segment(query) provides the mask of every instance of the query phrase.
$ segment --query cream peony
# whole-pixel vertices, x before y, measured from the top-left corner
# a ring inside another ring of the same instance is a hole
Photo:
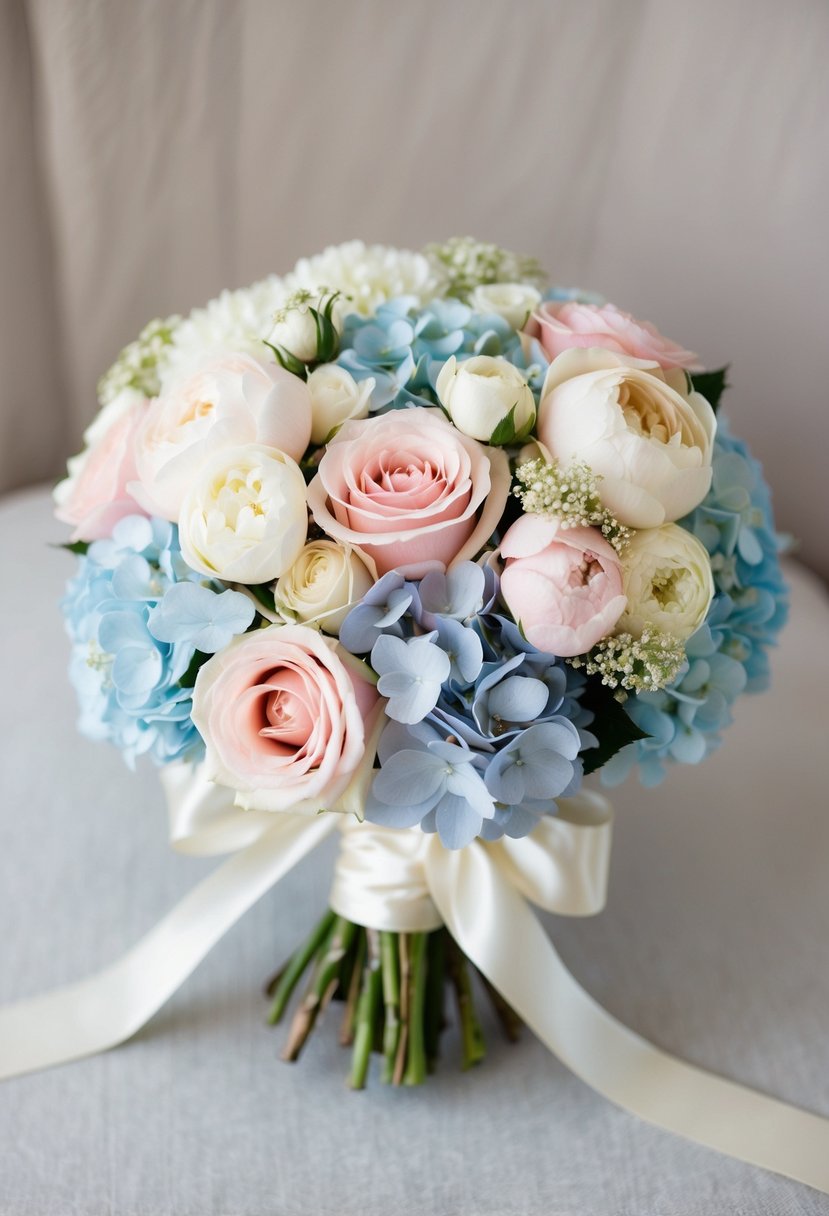
[[[307,535],[307,513],[304,478],[297,464],[283,452],[256,443],[221,451],[204,464],[182,505],[179,520],[179,536],[183,558],[192,569],[232,582],[255,585],[272,581],[289,569],[301,551]]]
[[[457,428],[466,435],[484,442],[492,442],[498,428],[512,414],[512,432],[501,442],[511,442],[515,437],[524,438],[535,420],[535,403],[532,392],[520,371],[504,357],[480,355],[458,362],[453,355],[444,364],[438,376],[436,386],[438,398]]]
[[[704,622],[714,593],[714,587],[709,557],[705,548],[691,533],[675,524],[667,524],[659,528],[637,532],[632,538],[623,558],[623,587],[627,600],[627,608],[619,620],[616,631],[640,637],[646,624],[682,640],[689,638]]]
[[[276,612],[286,621],[317,625],[326,633],[336,635],[349,610],[370,589],[374,581],[365,564],[353,549],[329,540],[317,540],[306,545],[288,571],[277,580],[274,595]]]
[[[564,466],[584,461],[600,479],[599,488],[603,503],[621,523],[634,528],[652,528],[684,516],[702,501],[710,487],[712,446],[717,423],[712,408],[699,393],[689,391],[683,370],[664,370],[656,363],[593,348],[568,350],[552,361],[542,389],[537,428],[539,439]]]
[[[308,376],[307,385],[311,398],[312,421],[311,442],[317,445],[325,444],[336,429],[349,419],[360,419],[368,416],[370,397],[375,384],[374,377],[357,382],[348,370],[333,363],[319,365]]]
[[[163,381],[161,395],[149,405],[136,437],[136,461],[139,483],[129,488],[149,513],[177,520],[183,500],[205,461],[218,451],[248,444],[261,444],[281,450],[298,462],[309,444],[311,428],[311,401],[305,382],[273,363],[240,352],[203,358],[189,370],[176,373]]]
[[[521,330],[541,300],[541,293],[531,285],[522,283],[496,283],[479,285],[475,288],[470,297],[470,306],[480,313],[499,316],[517,330]]]

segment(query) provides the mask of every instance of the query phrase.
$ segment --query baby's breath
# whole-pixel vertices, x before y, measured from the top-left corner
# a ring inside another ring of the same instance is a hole
[[[543,284],[547,276],[536,259],[503,249],[496,245],[477,241],[471,237],[453,237],[443,243],[427,245],[425,252],[430,259],[439,266],[448,279],[445,295],[464,299],[478,286],[495,283],[516,282]]]
[[[618,699],[624,700],[627,692],[655,691],[665,687],[675,680],[685,660],[684,643],[672,635],[646,626],[638,640],[628,633],[602,639],[586,656],[579,656],[566,660],[575,668],[582,668],[590,675],[601,675],[601,682],[612,689],[619,689]]]
[[[165,319],[155,319],[145,326],[137,339],[130,343],[121,351],[113,365],[101,378],[98,384],[98,395],[102,405],[107,405],[126,389],[134,389],[149,397],[155,397],[160,390],[159,365],[166,348],[172,344],[174,333],[182,318],[174,315]]]
[[[512,492],[520,499],[525,512],[559,519],[563,528],[597,526],[619,554],[623,553],[630,540],[631,530],[621,524],[601,502],[598,489],[598,478],[586,464],[578,462],[564,469],[558,462],[548,463],[539,458],[521,463],[516,470],[517,485]]]

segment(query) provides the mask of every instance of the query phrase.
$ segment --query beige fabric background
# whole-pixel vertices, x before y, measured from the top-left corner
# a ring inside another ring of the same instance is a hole
[[[823,464],[829,437],[824,299],[829,278],[827,149],[829,6],[824,0],[526,0],[346,0],[6,0],[0,8],[0,163],[3,173],[0,299],[0,489],[53,475],[94,411],[96,377],[150,316],[188,309],[219,291],[291,266],[298,255],[353,236],[408,245],[465,232],[538,254],[560,282],[593,287],[700,352],[708,364],[733,363],[729,413],[768,467],[784,525],[801,536],[807,562],[829,574]]]

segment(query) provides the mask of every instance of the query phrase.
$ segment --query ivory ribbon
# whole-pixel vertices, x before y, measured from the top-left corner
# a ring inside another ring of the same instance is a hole
[[[344,815],[269,815],[237,810],[196,771],[172,765],[163,774],[171,813],[171,836],[176,847],[191,854],[237,852],[191,892],[121,960],[94,977],[55,992],[0,1009],[0,1079],[15,1076],[105,1050],[132,1036],[181,985],[210,949],[256,901],[335,828],[342,828],[342,845],[330,901],[337,912],[363,924],[400,931],[426,931],[444,922],[462,949],[561,1062],[605,1097],[649,1122],[744,1161],[770,1169],[829,1194],[829,1119],[808,1113],[679,1061],[622,1025],[585,992],[563,964],[527,901],[563,915],[591,915],[604,905],[610,847],[611,813],[606,799],[591,793],[562,801],[560,816],[545,818],[528,838],[487,843],[478,840],[463,850],[446,851],[434,835],[381,829]]]

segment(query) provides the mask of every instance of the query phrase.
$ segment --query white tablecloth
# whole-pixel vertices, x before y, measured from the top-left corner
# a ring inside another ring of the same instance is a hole
[[[528,1033],[517,1047],[503,1043],[483,1004],[490,1053],[481,1068],[461,1076],[455,1033],[446,1034],[441,1071],[420,1090],[349,1092],[342,1081],[348,1058],[336,1044],[336,1016],[316,1033],[298,1067],[277,1061],[281,1035],[265,1028],[260,982],[287,954],[326,902],[331,847],[302,864],[235,928],[152,1023],[130,1043],[106,1055],[0,1085],[0,1213],[33,1216],[335,1216],[718,1216],[744,1213],[789,1216],[829,1212],[828,1198],[662,1133],[611,1106],[566,1072]],[[829,889],[829,801],[826,794],[829,601],[810,576],[793,564],[793,617],[776,658],[772,694],[744,700],[721,751],[701,768],[679,770],[656,792],[630,784],[615,796],[618,813],[608,909],[600,918],[576,923],[549,918],[550,929],[574,973],[609,1010],[658,1044],[696,1063],[829,1115]],[[64,539],[41,490],[0,503],[2,697],[0,701],[0,924],[0,1002],[79,978],[119,956],[214,864],[177,857],[166,846],[164,809],[153,768],[129,774],[116,751],[77,737],[58,598],[74,559],[46,543]]]

